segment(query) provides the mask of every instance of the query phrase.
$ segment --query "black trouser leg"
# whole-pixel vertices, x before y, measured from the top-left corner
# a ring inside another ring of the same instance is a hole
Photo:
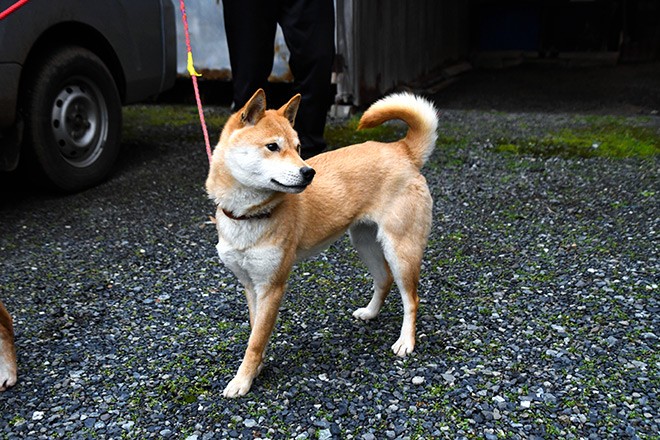
[[[277,19],[276,1],[250,0],[223,0],[223,8],[225,24],[225,29],[229,51],[233,85],[233,100],[236,108],[241,108],[258,88],[265,88],[272,69],[274,56],[274,43]]]
[[[299,135],[302,147],[302,154],[304,158],[320,153],[326,146],[323,135],[328,111],[334,99],[331,82],[332,67],[335,53],[334,36],[334,6],[332,0],[280,0],[279,20],[290,54],[289,64],[294,78],[294,91],[303,95],[296,119],[295,128]]]

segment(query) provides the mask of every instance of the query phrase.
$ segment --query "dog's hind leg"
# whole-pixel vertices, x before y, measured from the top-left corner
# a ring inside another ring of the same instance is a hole
[[[414,350],[415,343],[416,321],[419,298],[417,292],[417,287],[419,279],[420,266],[416,261],[422,262],[416,255],[405,255],[398,249],[394,248],[401,245],[398,242],[395,247],[389,243],[384,245],[386,257],[392,269],[395,281],[401,294],[403,306],[403,319],[400,336],[392,347],[393,352],[398,356],[405,356]]]
[[[349,231],[349,235],[352,243],[356,248],[361,259],[367,267],[374,280],[372,299],[366,307],[359,308],[352,313],[354,317],[364,320],[371,320],[377,316],[391,288],[393,281],[392,273],[384,256],[382,247],[377,241],[377,224],[362,223],[352,227]]]
[[[430,230],[431,224],[432,200],[424,179],[421,175],[419,180],[411,184],[404,196],[390,201],[391,210],[379,221],[378,240],[382,246],[384,256],[389,266],[402,298],[404,316],[399,338],[391,348],[397,356],[405,356],[414,350],[415,343],[416,321],[419,299],[417,291],[420,275],[422,258]]]
[[[411,248],[417,247],[412,243],[402,243],[398,240],[395,244],[390,238],[384,238],[384,252],[387,260],[392,270],[394,278],[401,295],[403,307],[403,321],[401,329],[400,337],[392,347],[392,349],[397,356],[405,356],[414,350],[415,343],[416,321],[419,298],[417,292],[417,287],[419,280],[421,261],[421,252],[406,252]]]

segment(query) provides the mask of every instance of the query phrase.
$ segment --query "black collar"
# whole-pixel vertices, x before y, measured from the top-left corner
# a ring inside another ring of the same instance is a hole
[[[224,215],[233,220],[248,220],[265,219],[270,218],[272,212],[268,211],[252,215],[235,216],[232,212],[225,210],[227,209],[221,209],[224,214]]]

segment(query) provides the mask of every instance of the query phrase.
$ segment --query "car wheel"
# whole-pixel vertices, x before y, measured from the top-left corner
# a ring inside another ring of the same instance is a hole
[[[80,47],[71,46],[60,48],[45,55],[36,66],[26,85],[24,112],[25,124],[25,140],[43,174],[60,189],[66,191],[75,191],[97,184],[108,176],[119,152],[121,125],[121,102],[113,76],[100,58],[88,50]]]

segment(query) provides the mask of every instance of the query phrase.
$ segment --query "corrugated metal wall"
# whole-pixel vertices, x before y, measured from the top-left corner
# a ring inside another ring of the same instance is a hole
[[[466,59],[470,49],[469,2],[463,0],[337,0],[337,50],[344,68],[337,81],[339,99],[357,105],[367,104],[399,85],[421,80],[453,62]]]

